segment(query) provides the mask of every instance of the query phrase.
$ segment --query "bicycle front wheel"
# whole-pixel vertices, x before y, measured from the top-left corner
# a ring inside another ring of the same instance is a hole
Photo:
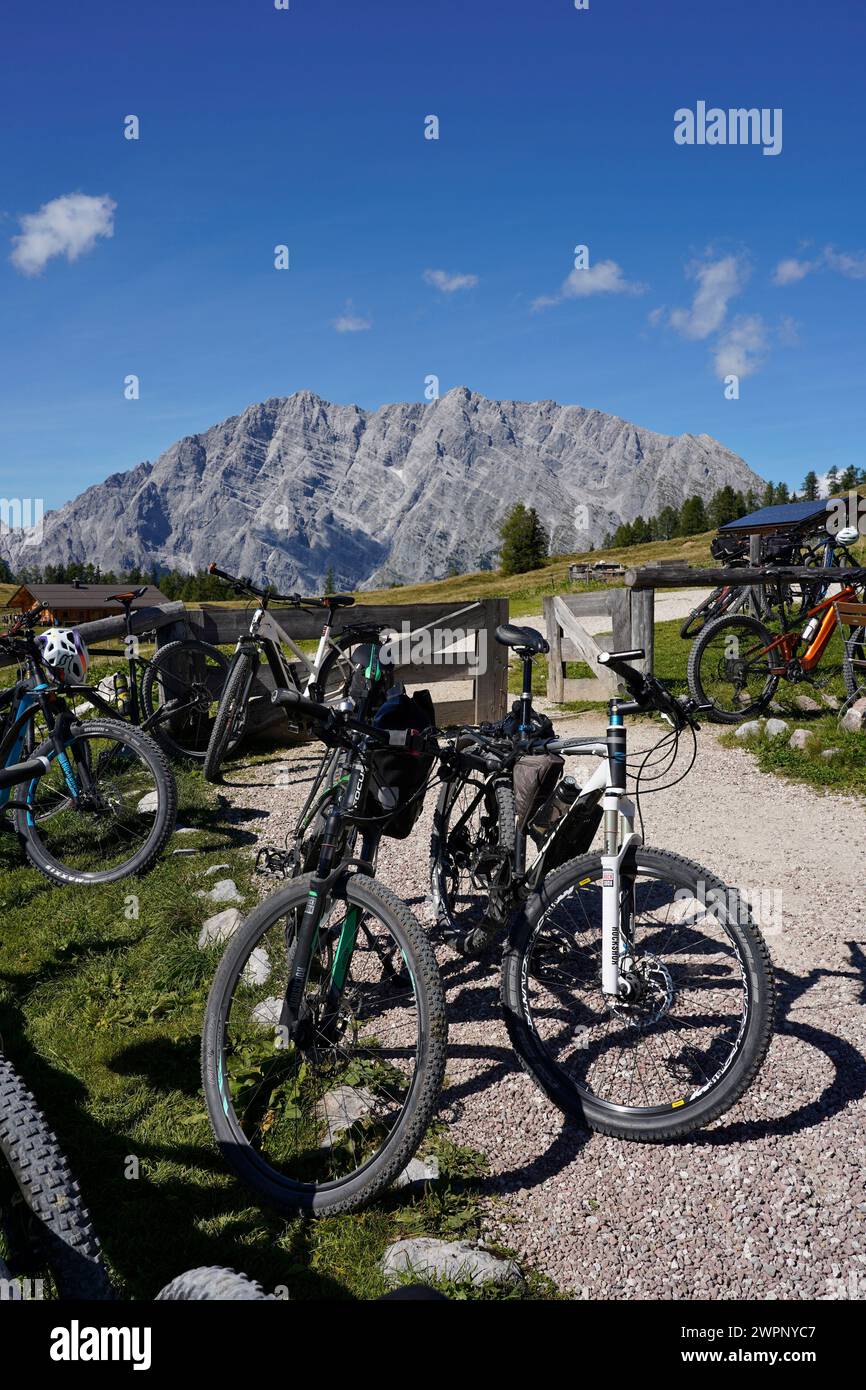
[[[141,690],[142,705],[150,732],[172,756],[202,761],[207,751],[229,667],[228,658],[217,648],[196,639],[183,639],[160,648],[145,669]]]
[[[648,849],[636,850],[635,923],[629,1001],[610,1002],[601,992],[602,868],[600,855],[581,856],[550,876],[519,917],[503,961],[502,999],[509,1036],[525,1071],[562,1111],[606,1134],[632,1140],[657,1141],[680,1137],[717,1119],[745,1092],[761,1065],[771,1040],[774,1015],[774,983],[768,951],[743,899],[706,870],[677,855]]]
[[[59,756],[52,742],[45,741],[35,752],[48,758],[51,770],[21,789],[27,808],[15,810],[16,828],[23,839],[29,860],[54,882],[87,884],[112,882],[146,870],[157,858],[174,829],[177,807],[177,792],[174,776],[162,750],[152,739],[134,727],[114,720],[95,719],[72,725],[70,739]]]
[[[323,916],[304,998],[304,1027],[297,1040],[288,1040],[282,1011],[293,967],[296,932],[309,895],[310,875],[297,879],[261,904],[232,938],[217,971],[206,1007],[202,1047],[202,1074],[207,1109],[216,1140],[227,1162],[266,1202],[285,1212],[335,1213],[349,1211],[372,1199],[400,1173],[419,1146],[436,1108],[444,1074],[447,1031],[443,988],[432,949],[408,908],[389,889],[365,876],[353,875],[335,889]],[[336,968],[346,973],[337,1016],[329,990]]]
[[[213,723],[210,738],[203,761],[203,775],[207,781],[217,782],[223,761],[236,747],[242,737],[246,721],[247,703],[258,659],[255,650],[242,649],[235,655],[227,678]]]

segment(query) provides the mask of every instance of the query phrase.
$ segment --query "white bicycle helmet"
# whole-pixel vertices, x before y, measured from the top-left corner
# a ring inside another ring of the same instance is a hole
[[[56,680],[61,683],[82,683],[89,664],[89,658],[86,646],[77,628],[55,628],[50,629],[38,636],[37,641],[43,660]]]

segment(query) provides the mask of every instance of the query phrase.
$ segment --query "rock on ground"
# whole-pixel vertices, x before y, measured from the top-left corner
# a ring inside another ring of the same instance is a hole
[[[503,1286],[523,1284],[523,1278],[520,1268],[514,1261],[497,1257],[482,1247],[465,1242],[449,1242],[429,1237],[415,1237],[401,1240],[388,1247],[381,1260],[382,1273],[389,1282],[396,1281],[401,1275],[411,1273],[423,1278],[436,1278],[469,1283],[474,1285],[493,1284]]]
[[[214,945],[226,943],[237,929],[243,919],[241,913],[235,908],[229,908],[206,919],[199,932],[198,943],[200,949],[206,949]]]
[[[217,881],[211,890],[201,890],[196,893],[197,897],[205,898],[214,903],[225,902],[243,902],[243,896],[232,879],[223,879]]]

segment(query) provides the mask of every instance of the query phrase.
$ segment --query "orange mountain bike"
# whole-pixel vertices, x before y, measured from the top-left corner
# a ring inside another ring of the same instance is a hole
[[[736,723],[765,711],[772,699],[780,681],[816,683],[815,673],[839,624],[836,605],[857,599],[866,579],[866,568],[851,571],[851,582],[834,595],[826,596],[807,611],[805,627],[774,634],[757,618],[742,614],[723,616],[706,624],[691,650],[688,665],[688,686],[693,699],[708,707],[709,718],[720,723]],[[845,644],[848,657],[866,659],[866,628],[851,629]]]

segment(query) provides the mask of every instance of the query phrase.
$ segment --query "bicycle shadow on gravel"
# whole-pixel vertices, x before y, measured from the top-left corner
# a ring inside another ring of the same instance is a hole
[[[449,1024],[454,1030],[462,1025],[497,1024],[503,1028],[499,994],[499,958],[491,955],[469,958],[455,957],[439,963],[446,991]],[[466,1101],[484,1093],[489,1087],[510,1077],[523,1077],[522,1067],[510,1044],[460,1042],[452,1033],[448,1048],[449,1063],[440,1108],[459,1113]],[[550,1115],[561,1122],[561,1129],[547,1148],[527,1161],[505,1172],[476,1179],[478,1195],[504,1195],[539,1185],[569,1166],[591,1137],[591,1131],[566,1117],[550,1105]],[[452,1064],[461,1062],[472,1064],[472,1075],[454,1078]],[[537,1095],[531,1082],[526,1078],[526,1084]]]
[[[821,1051],[832,1065],[834,1077],[819,1093],[786,1115],[766,1120],[736,1120],[684,1136],[683,1143],[706,1147],[728,1146],[773,1136],[792,1135],[820,1124],[866,1095],[866,1059],[854,1044],[814,1024],[788,1018],[793,1005],[824,978],[854,981],[861,983],[860,1003],[866,1003],[866,956],[858,942],[848,942],[853,971],[814,968],[802,976],[777,968],[776,975],[779,999],[777,1032]],[[570,1117],[561,1116],[562,1127],[546,1151],[507,1171],[481,1180],[480,1191],[498,1195],[521,1191],[545,1181],[566,1167],[593,1136],[591,1130]],[[451,1082],[443,1093],[442,1107],[457,1109],[468,1099],[510,1074],[520,1075],[520,1064],[509,1046],[463,1044],[453,1039],[449,1045],[449,1059],[489,1063],[483,1070]],[[449,990],[470,986],[475,979],[483,978],[490,967],[482,961],[466,962],[459,959],[443,963],[442,972],[449,995],[448,1013],[451,1024],[500,1020],[497,975],[495,984],[483,990],[481,1003],[468,1006],[459,993],[453,1005]],[[551,1103],[545,1101],[552,1116],[560,1114]]]
[[[866,959],[858,943],[847,942],[854,970],[849,971],[815,967],[802,976],[776,967],[775,972],[778,993],[777,1032],[813,1047],[824,1054],[834,1071],[833,1080],[817,1095],[798,1108],[774,1120],[734,1121],[691,1136],[693,1143],[712,1145],[734,1143],[773,1135],[784,1136],[806,1130],[829,1119],[866,1095],[866,1058],[853,1043],[815,1024],[791,1019],[789,1015],[793,1005],[822,980],[833,979],[859,982],[862,988],[859,1003],[866,1002]]]

